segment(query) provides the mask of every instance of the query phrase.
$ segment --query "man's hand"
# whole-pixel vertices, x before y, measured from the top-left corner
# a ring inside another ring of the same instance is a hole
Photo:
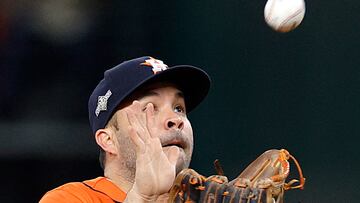
[[[174,181],[176,173],[175,167],[179,154],[179,149],[175,147],[169,149],[169,156],[166,156],[163,151],[161,143],[158,137],[160,135],[153,134],[160,131],[156,129],[154,111],[154,107],[152,103],[147,104],[145,110],[141,109],[139,101],[134,101],[133,104],[126,108],[127,117],[130,124],[128,130],[129,130],[129,134],[136,148],[136,171],[134,184],[128,195],[127,200],[131,202],[141,202],[138,200],[154,202],[158,197],[160,195],[168,192]]]

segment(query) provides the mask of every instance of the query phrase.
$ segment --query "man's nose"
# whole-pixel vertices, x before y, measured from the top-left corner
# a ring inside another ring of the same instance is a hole
[[[184,126],[184,122],[183,121],[179,116],[175,116],[175,117],[168,118],[165,123],[165,128],[168,130],[172,129],[176,130],[174,129],[182,130]]]

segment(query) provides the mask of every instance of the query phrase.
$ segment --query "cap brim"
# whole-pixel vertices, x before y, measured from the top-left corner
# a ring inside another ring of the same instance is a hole
[[[142,87],[147,84],[152,83],[159,81],[163,81],[170,82],[176,85],[184,94],[187,113],[191,112],[207,95],[210,87],[211,80],[207,73],[200,69],[196,67],[187,65],[177,65],[179,66],[174,66],[163,71],[159,72],[146,80],[139,84],[135,89]]]

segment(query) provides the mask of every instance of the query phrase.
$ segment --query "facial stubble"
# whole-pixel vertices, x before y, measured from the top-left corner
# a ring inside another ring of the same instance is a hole
[[[125,178],[130,182],[134,182],[135,178],[136,168],[136,156],[135,145],[132,141],[129,136],[126,136],[122,135],[118,132],[117,131],[117,135],[119,143],[119,148],[121,159],[120,166],[126,174],[124,178]],[[189,140],[186,140],[187,144],[187,148],[180,154],[178,160],[176,164],[176,174],[178,174],[182,169],[187,168],[189,167],[191,159],[193,148],[193,142]],[[169,135],[167,138],[177,136],[175,135]],[[160,140],[163,144],[163,138],[162,140],[160,136]]]

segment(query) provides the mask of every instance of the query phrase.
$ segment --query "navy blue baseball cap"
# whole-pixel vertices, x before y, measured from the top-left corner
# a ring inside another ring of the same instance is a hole
[[[150,83],[157,81],[166,81],[174,84],[182,91],[184,95],[187,112],[189,112],[195,108],[206,96],[210,87],[210,79],[207,73],[196,67],[188,65],[180,65],[169,67],[160,60],[158,60],[149,56],[142,57],[126,61],[104,72],[104,78],[101,80],[92,93],[89,99],[88,105],[90,125],[94,134],[97,130],[105,127],[107,123],[115,112],[119,104],[136,90]]]

